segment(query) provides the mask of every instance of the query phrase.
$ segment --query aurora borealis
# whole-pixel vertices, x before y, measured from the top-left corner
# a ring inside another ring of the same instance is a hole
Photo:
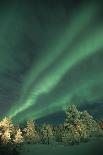
[[[21,0],[23,1],[6,2],[1,4],[0,17],[0,80],[0,106],[1,104],[0,116],[2,117],[6,115],[10,116],[14,119],[21,121],[32,118],[37,119],[41,118],[65,109],[68,104],[76,104],[82,106],[87,102],[90,104],[103,102],[103,72],[102,74],[103,66],[103,24],[102,20],[103,14],[101,4],[99,1],[95,2],[92,1],[86,2],[71,0],[72,1],[61,0],[54,1],[45,0],[37,1]]]

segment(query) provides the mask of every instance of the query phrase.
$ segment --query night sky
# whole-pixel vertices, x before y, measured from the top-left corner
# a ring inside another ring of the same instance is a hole
[[[51,114],[57,117],[56,113],[64,111],[67,105],[74,104],[82,108],[90,109],[98,114],[103,112],[101,109],[103,109],[103,38],[103,20],[102,3],[99,1],[90,1],[68,0],[32,0],[14,0],[12,1],[8,1],[0,2],[0,117],[9,116],[18,121],[23,121],[27,119],[39,119],[47,116]]]

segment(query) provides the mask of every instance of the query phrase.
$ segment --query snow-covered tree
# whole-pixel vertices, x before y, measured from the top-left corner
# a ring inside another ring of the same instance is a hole
[[[11,134],[9,129],[7,129],[2,133],[1,138],[2,142],[5,144],[9,143],[10,141],[11,143]]]
[[[30,121],[27,121],[27,127],[23,130],[25,133],[25,141],[29,143],[38,143],[39,141],[39,135],[37,131],[36,130],[35,121],[34,123],[31,119]]]
[[[69,130],[64,130],[62,136],[62,142],[66,144],[69,144],[67,143],[72,144],[80,142],[80,136],[79,131],[78,133],[74,125],[70,125],[68,129]]]
[[[55,140],[58,142],[62,142],[62,133],[64,130],[64,126],[65,125],[61,124],[54,127],[54,132]]]
[[[92,136],[99,135],[101,131],[99,130],[101,130],[99,125],[98,124],[93,118],[87,111],[85,111],[81,113],[81,116],[82,124],[85,124],[86,128],[86,129],[88,132],[89,136]]]
[[[19,144],[23,142],[23,138],[22,133],[20,129],[18,129],[15,136],[13,141],[15,144]]]
[[[67,110],[66,113],[67,117],[64,123],[64,130],[62,134],[62,141],[66,143],[70,143],[70,144],[79,142],[83,141],[87,141],[91,136],[96,135],[96,133],[100,132],[100,128],[98,124],[93,118],[87,111],[82,112],[78,111],[75,105],[71,105]]]
[[[14,126],[10,117],[5,117],[0,123],[0,130],[1,128],[4,132],[6,129],[9,129],[11,133],[14,129]]]
[[[45,142],[47,144],[52,143],[53,139],[54,141],[53,129],[52,131],[52,126],[48,124],[46,125],[45,123],[42,127],[41,132],[42,141],[45,145]]]
[[[11,138],[13,134],[14,130],[14,126],[12,122],[11,118],[9,118],[5,117],[0,123],[0,131],[1,141],[6,144],[9,143],[13,142],[12,141],[12,138]]]

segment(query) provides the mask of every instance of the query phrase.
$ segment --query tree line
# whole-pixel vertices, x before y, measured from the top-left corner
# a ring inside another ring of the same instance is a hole
[[[66,117],[65,121],[61,124],[57,125],[48,124],[38,125],[32,120],[28,120],[27,123],[24,128],[21,128],[18,124],[14,125],[12,122],[12,119],[8,117],[6,117],[1,121],[0,122],[0,144],[1,148],[7,147],[7,146],[11,148],[10,146],[12,146],[12,151],[18,149],[16,148],[20,148],[22,144],[28,143],[29,144],[62,144],[71,145],[76,144],[82,142],[86,142],[90,140],[92,138],[100,137],[103,136],[103,129],[99,123],[86,111],[79,111],[75,105],[72,105],[68,107],[66,111]]]

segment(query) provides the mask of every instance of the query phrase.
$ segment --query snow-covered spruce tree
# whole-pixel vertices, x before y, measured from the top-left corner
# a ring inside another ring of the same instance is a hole
[[[20,129],[19,128],[16,132],[13,142],[16,144],[21,144],[23,142],[23,138],[22,133]]]
[[[2,143],[6,144],[11,142],[11,134],[9,129],[6,130],[2,133],[1,138]]]
[[[83,111],[81,114],[82,125],[83,124],[85,124],[86,128],[86,130],[87,130],[90,137],[95,136],[103,136],[103,132],[100,127],[99,125],[87,111]]]
[[[58,143],[62,142],[62,133],[64,130],[64,126],[65,125],[61,124],[54,127],[54,135],[56,142],[60,142]]]
[[[53,143],[54,139],[53,130],[51,125],[49,124],[43,124],[42,128],[41,129],[41,140],[43,144],[48,144]]]
[[[12,143],[12,136],[14,132],[14,126],[12,122],[11,118],[7,117],[9,118],[5,117],[0,123],[0,129],[1,135],[0,133],[2,143],[7,144],[8,143]]]
[[[18,141],[13,141],[18,139],[15,139],[17,135],[14,134],[16,134],[14,125],[13,124],[11,118],[9,118],[5,117],[0,123],[0,139],[1,143],[0,148],[0,154],[19,154],[21,146],[19,147],[16,146],[22,142],[20,140]],[[20,138],[20,136],[18,137]]]
[[[94,120],[92,116],[91,117],[87,111],[82,112],[78,111],[75,105],[71,105],[67,110],[66,113],[67,117],[64,123],[64,130],[62,134],[62,139],[63,143],[67,143],[72,144],[78,143],[82,141],[86,141],[92,136],[96,134],[100,129],[98,125],[95,120]]]
[[[67,117],[64,123],[64,130],[62,134],[62,139],[63,143],[67,143],[72,144],[79,142],[80,142],[80,135],[76,128],[77,124],[78,126],[78,121],[80,124],[80,114],[77,109],[75,105],[70,106],[67,110],[66,113],[66,115]]]
[[[31,120],[30,120],[28,122],[27,120],[27,125],[26,129],[25,127],[23,131],[25,132],[24,137],[25,141],[28,143],[37,143],[41,140],[40,139],[38,132],[36,130],[35,122]]]

